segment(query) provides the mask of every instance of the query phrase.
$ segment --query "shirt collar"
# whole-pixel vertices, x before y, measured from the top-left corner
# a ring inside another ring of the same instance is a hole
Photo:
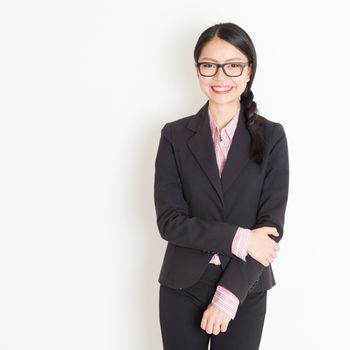
[[[223,128],[221,129],[225,132],[226,132],[230,139],[231,140],[232,140],[238,121],[240,109],[239,109],[236,114],[235,114],[227,125]],[[210,124],[211,131],[212,133],[212,137],[214,138],[216,128],[219,133],[219,128],[215,121],[209,108],[208,106],[208,112]]]

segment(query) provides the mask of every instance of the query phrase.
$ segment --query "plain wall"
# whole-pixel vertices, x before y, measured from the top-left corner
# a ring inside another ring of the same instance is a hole
[[[3,1],[0,6],[0,157],[0,348],[8,350],[145,349],[162,350],[158,311],[158,277],[166,244],[157,230],[153,197],[154,163],[162,126],[167,122],[196,113],[206,100],[199,87],[194,67],[193,50],[200,33],[214,23],[230,21],[242,26],[252,38],[258,54],[258,68],[252,88],[260,113],[268,119],[282,123],[287,134],[290,160],[290,191],[281,250],[273,264],[277,285],[268,292],[268,306],[261,346],[261,350],[329,349],[346,347],[349,312],[348,294],[349,200],[350,195],[348,86],[349,76],[348,15],[343,1],[252,1],[148,2],[70,1]]]

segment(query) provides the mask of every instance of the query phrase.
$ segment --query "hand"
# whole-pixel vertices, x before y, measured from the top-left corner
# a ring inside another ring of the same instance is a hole
[[[262,264],[262,265],[267,266],[274,260],[277,255],[277,251],[280,250],[279,245],[271,238],[267,235],[271,234],[275,236],[280,236],[276,228],[264,226],[265,227],[258,228],[251,231],[248,243],[247,251],[250,256]]]
[[[222,332],[226,332],[229,323],[231,319],[231,318],[228,314],[220,309],[215,305],[211,303],[210,303],[204,313],[201,322],[201,328],[207,332],[208,334],[212,334],[216,335],[220,333],[220,331]]]

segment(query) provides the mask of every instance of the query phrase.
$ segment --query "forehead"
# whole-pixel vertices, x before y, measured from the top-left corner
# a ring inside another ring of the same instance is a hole
[[[246,57],[238,48],[226,41],[222,39],[216,37],[206,43],[201,52],[200,59],[210,59],[214,61],[218,61],[233,60],[235,59],[240,60],[246,59]]]

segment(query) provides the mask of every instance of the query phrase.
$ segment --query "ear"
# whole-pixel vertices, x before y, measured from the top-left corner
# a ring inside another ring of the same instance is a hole
[[[197,76],[199,79],[199,75],[198,66],[197,68],[196,63],[194,63],[195,70],[196,70]]]
[[[252,70],[252,65],[249,65],[248,68],[248,78],[247,82],[249,82],[251,78]]]

